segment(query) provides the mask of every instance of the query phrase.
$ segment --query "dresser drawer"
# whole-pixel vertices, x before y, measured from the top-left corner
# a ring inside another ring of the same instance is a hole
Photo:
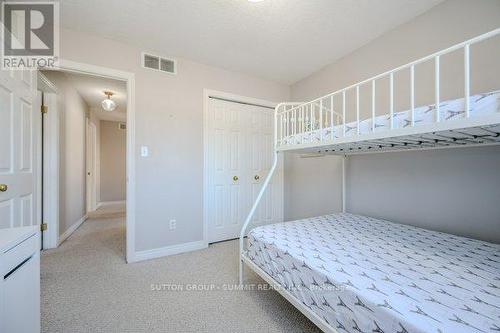
[[[10,273],[27,259],[34,255],[34,254],[38,252],[38,234],[33,235],[2,254],[0,254],[1,259],[0,266],[0,278],[2,278],[6,275]]]

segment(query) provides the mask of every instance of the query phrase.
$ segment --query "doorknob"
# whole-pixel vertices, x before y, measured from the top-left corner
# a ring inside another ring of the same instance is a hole
[[[233,181],[238,181],[239,180],[238,176],[233,176]]]
[[[260,176],[259,175],[255,175],[254,178],[255,180],[259,180],[260,178]]]
[[[4,184],[0,184],[0,192],[6,192],[8,189],[8,185]]]

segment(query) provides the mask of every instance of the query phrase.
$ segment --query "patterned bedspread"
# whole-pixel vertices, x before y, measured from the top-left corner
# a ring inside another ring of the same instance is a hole
[[[320,316],[339,332],[447,332],[451,333],[470,332],[500,332],[500,245],[422,229],[367,217],[349,214],[335,214],[325,216],[259,227],[252,230],[248,238],[248,257],[309,308]]]

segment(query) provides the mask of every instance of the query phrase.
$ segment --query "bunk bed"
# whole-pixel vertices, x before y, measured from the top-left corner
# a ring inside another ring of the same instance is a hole
[[[384,151],[436,149],[500,144],[500,90],[470,95],[470,58],[471,46],[500,34],[500,28],[405,65],[306,103],[281,103],[275,108],[274,151],[274,162],[240,232],[239,282],[243,285],[243,266],[247,265],[325,332],[500,332],[500,245],[418,228],[346,212],[345,162],[349,155]],[[247,233],[250,222],[276,168],[279,153],[286,152],[334,154],[342,156],[342,213],[258,227]],[[464,94],[461,98],[444,101],[440,99],[440,62],[442,56],[455,51],[463,52]],[[428,61],[434,62],[434,103],[416,107],[415,102],[415,66]],[[410,109],[396,112],[394,105],[394,74],[404,70],[409,70]],[[376,84],[381,78],[387,78],[389,83],[389,107],[386,114],[376,111]],[[360,111],[360,88],[367,85],[371,88],[371,115],[363,118]],[[346,121],[346,95],[353,92],[356,99],[356,116],[354,121]],[[341,110],[336,110],[334,102],[336,98],[341,100]],[[248,235],[247,248],[243,240]]]

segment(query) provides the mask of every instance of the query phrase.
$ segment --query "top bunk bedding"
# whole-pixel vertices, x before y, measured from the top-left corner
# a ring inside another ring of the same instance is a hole
[[[289,145],[295,145],[303,143],[309,143],[320,142],[321,138],[340,138],[344,137],[342,124],[333,127],[333,137],[332,136],[332,127],[326,127],[320,130],[318,124],[307,124],[305,132],[287,136],[283,138],[282,144]],[[485,116],[500,112],[500,90],[486,93],[474,95],[470,97],[470,117],[473,118]],[[458,99],[444,101],[439,104],[440,108],[440,120],[445,121],[464,118],[465,108],[465,102],[463,97]],[[434,123],[435,112],[436,112],[435,104],[416,107],[414,110],[414,121],[415,126]],[[394,112],[393,125],[394,129],[411,127],[412,123],[410,110]],[[390,114],[375,116],[375,133],[386,131],[390,130]],[[360,120],[360,135],[365,134],[373,133],[372,128],[373,118]],[[349,137],[357,135],[357,121],[346,123],[346,128],[345,137]],[[306,130],[311,127],[316,128],[315,130]]]
[[[485,242],[351,214],[334,214],[325,216],[258,227],[249,232],[247,257],[262,269],[306,306],[339,332],[399,332],[403,333],[434,332],[500,332],[500,245]]]

